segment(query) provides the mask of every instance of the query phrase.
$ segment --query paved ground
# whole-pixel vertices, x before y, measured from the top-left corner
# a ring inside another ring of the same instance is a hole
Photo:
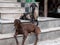
[[[50,40],[38,42],[38,44],[36,45],[60,45],[60,38],[56,38],[58,39]],[[29,44],[32,45],[34,44]]]

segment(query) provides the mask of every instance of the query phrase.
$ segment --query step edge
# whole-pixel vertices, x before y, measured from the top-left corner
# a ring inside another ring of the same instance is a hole
[[[59,18],[55,19],[57,18],[52,18],[50,19],[38,19],[39,22],[50,21],[55,21],[60,20]],[[1,21],[0,19],[1,23],[13,23],[15,19],[1,19]],[[21,22],[31,22],[28,20],[21,20]],[[16,19],[18,19],[17,17]]]
[[[14,33],[8,33],[8,34],[0,34],[0,40],[3,40],[3,39],[10,39],[10,38],[13,38]],[[55,30],[53,30],[53,31],[60,31],[60,27],[54,27]],[[51,29],[48,29],[48,30],[51,30],[46,32],[46,31],[41,31],[41,33],[47,33],[47,32],[52,32],[52,28]],[[23,35],[18,35],[18,37],[23,37]],[[47,30],[47,29],[44,29],[44,30]],[[43,29],[42,29],[43,30]],[[7,37],[6,37],[7,36]]]

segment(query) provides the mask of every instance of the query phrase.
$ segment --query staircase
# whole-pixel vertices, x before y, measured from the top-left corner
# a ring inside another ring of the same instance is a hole
[[[1,19],[10,19],[19,18],[22,14],[23,13],[25,12],[25,8],[21,7],[21,3],[13,2],[1,2],[0,5],[0,7]]]
[[[13,36],[15,31],[14,28],[13,23],[15,18],[19,18],[22,14],[23,16],[24,11],[25,13],[25,8],[23,7],[21,7],[21,3],[17,3],[16,0],[6,0],[8,1],[4,0],[0,0],[0,10],[1,16],[0,23],[1,21],[0,26],[0,34],[1,32],[0,37],[0,45],[16,45],[16,44],[15,40]],[[41,34],[39,34],[39,41],[41,42],[42,41],[53,40],[59,38],[60,38],[60,19],[59,18],[55,18],[43,17],[39,17],[38,20],[39,21],[39,25],[37,26],[39,26],[41,30]],[[28,37],[26,41],[25,45],[30,44],[32,44],[34,42],[35,38],[34,34],[30,35],[28,35]],[[21,45],[22,39],[22,35],[18,35],[19,42]],[[29,22],[29,20],[21,20],[21,22],[25,23]],[[3,1],[4,1],[4,2],[3,3]]]
[[[14,2],[0,2],[0,7],[1,19],[13,19],[18,18],[22,15],[24,14],[22,13],[26,13],[25,8],[27,7],[26,4],[31,4],[29,3],[25,3],[25,7],[20,6],[22,5],[22,3]],[[36,3],[37,5],[39,4],[37,3]],[[37,8],[37,10],[38,10],[38,9]]]

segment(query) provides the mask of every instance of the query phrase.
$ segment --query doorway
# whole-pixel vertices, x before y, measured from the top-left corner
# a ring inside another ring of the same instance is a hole
[[[51,17],[58,18],[59,16],[57,12],[57,7],[58,9],[57,4],[58,6],[58,0],[48,0],[48,17]]]
[[[44,15],[44,0],[36,0],[36,2],[39,2],[39,16],[43,17]]]

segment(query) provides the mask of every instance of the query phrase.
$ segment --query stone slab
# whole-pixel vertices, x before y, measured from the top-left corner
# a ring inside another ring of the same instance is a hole
[[[53,40],[60,37],[59,34],[60,36],[60,31],[52,31],[52,32],[40,33],[38,37],[39,37],[39,42],[49,40]],[[0,44],[2,45],[6,44],[4,45],[16,45],[16,44],[15,40],[13,36],[15,34],[10,33],[12,34],[0,34]],[[29,34],[26,40],[25,45],[29,44],[33,44],[35,40],[35,35],[34,34],[30,34],[30,36]],[[18,40],[20,45],[21,45],[23,36],[22,35],[18,35]]]
[[[9,7],[7,8],[0,8],[0,12],[3,13],[24,13],[25,12],[25,8],[21,8],[15,7]]]
[[[51,29],[51,30],[54,29],[54,30],[57,29],[55,30],[60,29],[60,19],[48,18],[44,19],[46,18],[42,18],[42,20],[40,17],[39,23],[38,27],[39,26],[42,31],[42,28],[45,32],[45,30],[48,31]],[[1,28],[2,26],[1,30],[2,28],[2,33],[8,33],[13,32],[14,28],[13,24],[14,26],[13,22],[15,21],[13,21],[14,19],[9,20],[3,19],[1,21]],[[30,22],[27,20],[21,20],[22,22],[26,23]],[[8,29],[10,30],[7,30]]]
[[[17,2],[17,0],[0,0],[0,2]]]
[[[21,7],[21,3],[14,2],[16,3],[12,2],[0,2],[0,8],[3,7]]]

